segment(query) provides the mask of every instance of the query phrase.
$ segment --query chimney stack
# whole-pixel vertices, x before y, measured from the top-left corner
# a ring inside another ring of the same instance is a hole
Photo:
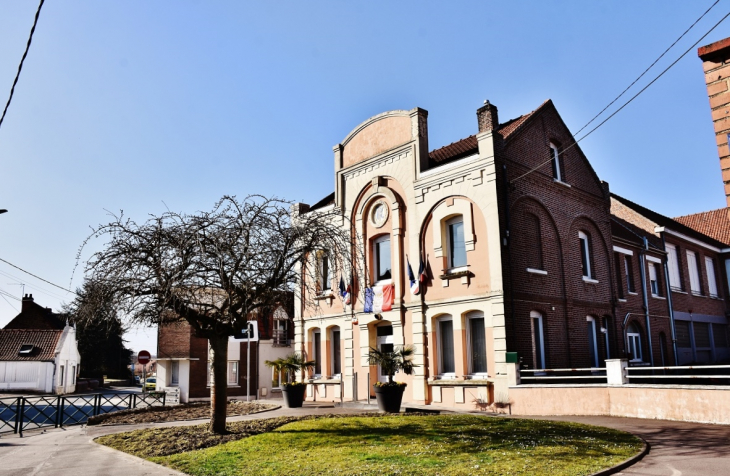
[[[703,67],[716,138],[727,205],[730,209],[730,154],[728,148],[728,138],[730,134],[730,37],[698,49],[698,55],[703,62]]]
[[[497,107],[493,105],[486,99],[484,106],[483,106],[477,110],[478,128],[479,133],[496,130],[499,125]]]

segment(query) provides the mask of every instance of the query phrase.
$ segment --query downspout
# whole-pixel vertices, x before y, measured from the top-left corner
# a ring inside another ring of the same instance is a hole
[[[640,275],[642,283],[642,293],[645,315],[645,319],[647,338],[649,350],[650,363],[653,368],[654,365],[653,349],[652,344],[649,311],[649,306],[647,292],[646,272],[645,267],[646,266],[645,251],[648,250],[648,240],[644,235],[643,240],[643,248],[639,251],[640,261]]]
[[[673,311],[673,307],[670,282],[669,279],[669,275],[667,253],[665,238],[665,234],[662,230],[660,234],[662,241],[662,245],[665,252],[665,256],[663,260],[665,279],[667,300],[670,322],[670,328],[674,360],[674,364],[678,366],[678,355],[676,334],[675,327],[675,321]]]
[[[516,331],[516,316],[514,296],[514,287],[512,263],[511,259],[510,232],[511,225],[509,199],[508,195],[509,187],[509,183],[507,177],[507,168],[505,163],[503,166],[503,198],[505,210],[505,216],[506,226],[504,244],[507,249],[506,251],[507,257],[507,266],[509,274],[511,318],[512,330],[512,337],[515,343],[517,342]],[[515,351],[517,350],[515,345]]]

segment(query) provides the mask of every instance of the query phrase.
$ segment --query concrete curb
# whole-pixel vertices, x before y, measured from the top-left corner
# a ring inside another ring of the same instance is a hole
[[[631,457],[615,466],[600,471],[592,474],[589,476],[606,476],[615,474],[635,464],[641,460],[645,455],[649,453],[650,449],[649,443],[642,437],[638,435],[634,434],[634,436],[640,439],[643,443],[642,450],[638,454]]]
[[[114,449],[98,443],[94,440],[97,438],[92,438],[88,441],[92,444],[108,452],[114,452],[118,455],[122,455],[124,457],[128,459],[132,459],[138,464],[144,467],[162,469],[169,472],[170,475],[176,475],[185,476],[185,473],[176,470],[168,467],[148,460],[125,452]]]

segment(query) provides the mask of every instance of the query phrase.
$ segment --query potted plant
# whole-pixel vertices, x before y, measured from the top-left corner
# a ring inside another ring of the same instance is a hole
[[[394,413],[399,413],[401,404],[403,393],[407,384],[402,382],[396,382],[393,378],[397,372],[402,371],[407,375],[411,375],[416,366],[412,361],[414,353],[414,348],[410,346],[403,346],[390,352],[371,348],[368,357],[369,364],[379,366],[384,374],[388,375],[388,382],[376,382],[374,385],[378,409],[385,412]]]
[[[277,359],[273,361],[265,361],[266,365],[275,369],[279,372],[279,375],[283,376],[285,380],[282,384],[282,391],[286,408],[300,408],[303,404],[306,387],[306,382],[295,380],[297,372],[309,370],[315,366],[315,361],[306,361],[300,354],[292,353],[285,357]]]

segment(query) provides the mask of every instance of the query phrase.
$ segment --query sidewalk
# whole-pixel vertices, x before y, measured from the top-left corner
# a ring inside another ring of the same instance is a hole
[[[206,419],[193,421],[132,425],[104,426],[75,426],[62,429],[35,430],[26,432],[24,439],[14,435],[3,435],[0,439],[0,476],[36,476],[91,475],[101,474],[115,476],[149,475],[156,476],[182,474],[175,471],[96,444],[91,441],[97,436],[143,428],[181,426],[206,423]],[[618,474],[625,475],[670,476],[709,475],[715,476],[730,475],[730,426],[711,425],[669,421],[606,417],[535,417],[530,418],[578,422],[620,429],[642,436],[651,446],[651,450],[642,461]],[[284,408],[252,415],[229,417],[229,422],[281,416],[320,415],[331,413],[359,413],[377,410],[375,405],[351,404],[341,407],[322,402],[295,409]],[[428,406],[427,410],[446,410]],[[269,403],[281,403],[274,400]]]

